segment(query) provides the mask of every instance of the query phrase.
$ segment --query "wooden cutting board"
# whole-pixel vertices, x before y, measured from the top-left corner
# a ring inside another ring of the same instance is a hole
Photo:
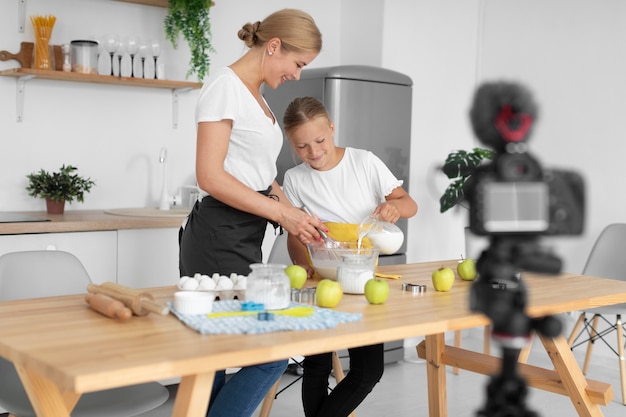
[[[30,42],[21,42],[20,51],[14,54],[4,50],[0,52],[0,61],[17,60],[22,68],[31,68],[33,57],[34,43]],[[63,66],[63,54],[61,45],[53,45],[55,70],[62,70]]]

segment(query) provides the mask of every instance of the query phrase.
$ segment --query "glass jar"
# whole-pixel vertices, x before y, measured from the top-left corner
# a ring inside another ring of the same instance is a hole
[[[281,264],[270,264],[256,263],[250,265],[251,271],[246,282],[246,301],[250,301],[256,303],[264,305],[265,310],[271,310],[284,309],[289,307],[291,295],[291,288],[289,278],[285,272],[286,266]]]
[[[362,249],[363,253],[347,254],[342,256],[342,260],[337,269],[337,280],[342,287],[344,293],[353,294],[364,294],[365,283],[370,279],[374,278],[376,260],[378,256],[378,248],[370,248],[368,249]]]
[[[98,43],[90,40],[74,40],[70,42],[71,48],[71,66],[72,72],[91,74],[97,74],[97,57]]]

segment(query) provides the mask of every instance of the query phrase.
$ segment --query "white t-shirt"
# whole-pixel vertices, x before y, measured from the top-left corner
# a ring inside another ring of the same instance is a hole
[[[329,171],[317,171],[304,162],[286,171],[283,184],[283,189],[287,197],[295,207],[305,206],[323,221],[358,224],[367,216],[373,212],[376,207],[385,201],[385,197],[395,189],[403,184],[403,180],[398,180],[384,163],[370,151],[347,147],[340,163]]]
[[[227,153],[224,163],[224,169],[244,184],[254,190],[259,191],[267,189],[275,179],[277,174],[276,162],[283,143],[283,135],[278,123],[274,123],[266,115],[254,97],[235,73],[228,66],[213,71],[201,90],[195,114],[196,123],[217,121],[228,119],[233,121],[232,130]],[[200,189],[201,198],[209,194],[205,191]]]

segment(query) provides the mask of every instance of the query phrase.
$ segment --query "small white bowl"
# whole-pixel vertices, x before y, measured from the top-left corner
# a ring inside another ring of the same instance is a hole
[[[174,294],[174,306],[177,311],[182,314],[188,314],[192,315],[207,314],[212,312],[212,308],[215,295],[209,292],[187,291],[179,291]]]

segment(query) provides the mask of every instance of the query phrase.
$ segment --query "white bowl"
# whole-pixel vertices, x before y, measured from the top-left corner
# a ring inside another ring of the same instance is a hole
[[[206,314],[211,313],[214,299],[215,299],[215,295],[209,292],[191,291],[179,291],[174,294],[174,307],[179,313],[193,315]]]

